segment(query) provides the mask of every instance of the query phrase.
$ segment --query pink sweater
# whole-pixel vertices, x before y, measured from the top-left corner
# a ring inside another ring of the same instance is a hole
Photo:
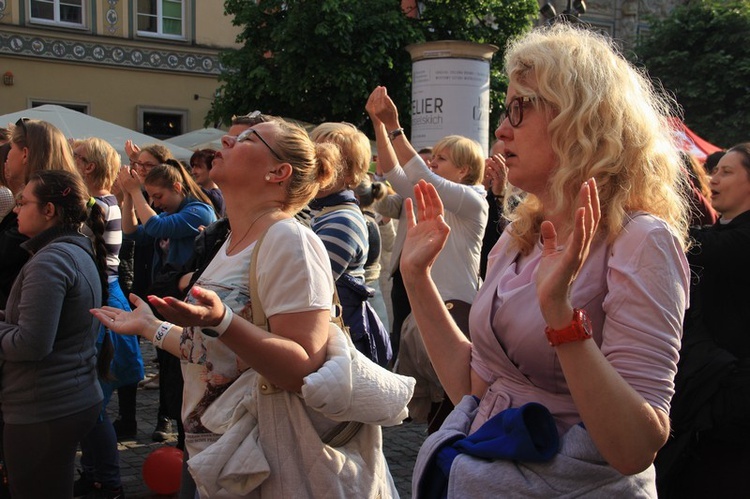
[[[631,220],[612,245],[600,241],[592,245],[589,256],[571,289],[572,305],[587,311],[593,322],[594,340],[616,370],[650,405],[669,413],[688,291],[688,264],[679,243],[662,220],[640,213]],[[581,421],[554,350],[547,342],[544,332],[545,324],[539,308],[534,278],[541,254],[541,243],[529,255],[522,257],[511,245],[507,229],[489,255],[487,277],[472,306],[469,325],[473,344],[472,369],[491,385],[481,401],[478,414],[471,428],[472,433],[490,417],[509,407],[517,407],[532,401],[545,405],[555,417],[558,429],[562,433]]]

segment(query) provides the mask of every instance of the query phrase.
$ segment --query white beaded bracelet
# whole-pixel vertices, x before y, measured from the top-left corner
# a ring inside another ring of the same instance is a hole
[[[158,348],[162,348],[162,345],[169,331],[174,325],[174,324],[164,321],[159,326],[156,331],[152,340],[153,345]]]
[[[202,329],[203,333],[211,337],[215,337],[217,338],[224,334],[228,328],[231,322],[233,317],[233,313],[232,309],[228,306],[224,304],[225,307],[223,316],[221,322],[216,326],[210,326]]]

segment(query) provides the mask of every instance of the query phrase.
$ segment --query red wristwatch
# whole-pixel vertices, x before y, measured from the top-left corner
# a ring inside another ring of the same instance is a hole
[[[573,319],[568,326],[560,330],[556,330],[546,327],[545,332],[550,345],[554,347],[566,343],[586,340],[592,338],[592,325],[590,319],[584,310],[580,309],[574,309]]]

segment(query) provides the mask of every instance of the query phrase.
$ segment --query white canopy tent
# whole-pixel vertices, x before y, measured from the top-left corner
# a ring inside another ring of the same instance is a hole
[[[194,151],[200,149],[210,149],[219,150],[222,148],[221,141],[221,137],[227,134],[227,132],[216,128],[202,128],[174,137],[165,140],[165,142]]]
[[[125,165],[129,162],[124,148],[126,140],[133,140],[137,145],[142,146],[156,143],[167,147],[177,159],[188,161],[193,151],[178,146],[103,120],[58,105],[44,105],[0,116],[0,126],[4,127],[15,122],[22,117],[46,121],[56,126],[69,139],[82,139],[92,137],[96,137],[106,140],[118,151]]]

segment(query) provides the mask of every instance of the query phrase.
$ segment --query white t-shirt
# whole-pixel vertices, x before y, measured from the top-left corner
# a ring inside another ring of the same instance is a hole
[[[263,309],[267,317],[283,313],[291,313],[322,309],[330,311],[333,292],[332,274],[328,255],[322,242],[313,232],[292,218],[275,223],[268,231],[260,248],[257,267],[258,292],[263,304]],[[182,366],[184,382],[182,417],[186,435],[186,445],[189,455],[195,455],[220,437],[206,430],[199,419],[210,404],[217,398],[249,367],[218,339],[204,335],[198,327],[185,328],[181,340]],[[236,255],[228,256],[225,252],[231,237],[224,244],[198,280],[197,285],[214,291],[233,312],[251,321],[252,316],[248,284],[250,262],[255,242]],[[188,302],[193,300],[188,292]]]

